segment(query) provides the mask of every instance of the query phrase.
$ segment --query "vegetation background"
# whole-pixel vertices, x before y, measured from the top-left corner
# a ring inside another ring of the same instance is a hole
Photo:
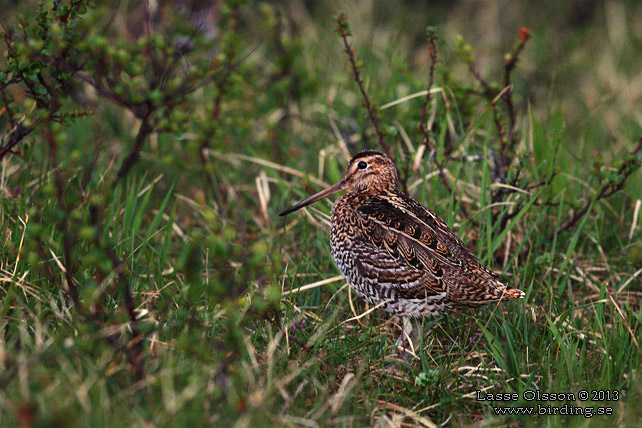
[[[642,115],[642,5],[635,1],[502,2],[272,1],[4,1],[1,19],[0,108],[0,427],[108,426],[339,426],[640,426],[642,294],[641,157]],[[395,346],[399,321],[371,308],[351,294],[329,256],[329,200],[282,220],[276,214],[299,199],[340,178],[351,155],[362,148],[386,148],[398,164],[405,190],[443,217],[483,261],[528,296],[521,302],[420,321],[423,332],[411,355],[401,356]],[[476,400],[476,393],[519,393],[533,389],[551,393],[604,392],[595,401],[495,403]],[[613,416],[501,416],[493,407],[540,406],[612,407]]]

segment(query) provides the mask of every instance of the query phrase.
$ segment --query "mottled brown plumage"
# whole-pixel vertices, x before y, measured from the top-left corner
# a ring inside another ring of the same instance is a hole
[[[496,274],[481,265],[477,258],[438,216],[398,190],[398,175],[394,162],[380,151],[367,150],[359,153],[351,160],[345,177],[338,183],[306,199],[281,213],[285,215],[341,190],[347,192],[334,203],[332,210],[331,253],[337,265],[355,291],[366,300],[402,317],[436,315],[446,310],[465,307],[475,307],[493,302],[524,297],[524,292],[504,285]]]

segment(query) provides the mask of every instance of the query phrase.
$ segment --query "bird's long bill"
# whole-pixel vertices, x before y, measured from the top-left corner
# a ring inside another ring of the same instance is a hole
[[[313,203],[323,198],[328,196],[341,190],[346,183],[345,178],[337,183],[309,197],[287,209],[280,213],[279,216],[284,216],[297,210]]]

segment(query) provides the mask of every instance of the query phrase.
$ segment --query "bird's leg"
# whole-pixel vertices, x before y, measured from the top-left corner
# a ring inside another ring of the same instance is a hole
[[[401,335],[397,340],[396,345],[398,349],[401,353],[406,353],[406,345],[408,341],[410,344],[410,351],[414,354],[414,345],[412,341],[411,335],[413,331],[413,326],[410,317],[401,317],[402,322],[403,326]]]

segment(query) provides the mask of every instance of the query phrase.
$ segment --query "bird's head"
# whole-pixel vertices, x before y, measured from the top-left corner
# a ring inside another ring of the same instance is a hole
[[[306,199],[283,211],[278,215],[283,216],[313,203],[337,192],[343,190],[349,193],[356,193],[375,194],[396,189],[398,185],[398,175],[396,167],[393,161],[383,153],[375,150],[364,150],[355,155],[351,160],[346,173],[343,179],[337,183]]]

